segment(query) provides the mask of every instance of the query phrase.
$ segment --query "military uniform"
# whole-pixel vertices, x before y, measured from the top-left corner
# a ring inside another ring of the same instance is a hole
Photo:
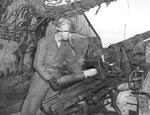
[[[39,107],[47,93],[48,92],[50,92],[50,96],[51,95],[58,93],[52,89],[49,84],[48,84],[44,81],[45,79],[49,80],[50,78],[55,77],[55,78],[59,77],[58,68],[61,68],[65,62],[70,70],[74,73],[77,74],[81,74],[82,72],[82,70],[75,58],[75,54],[72,49],[70,43],[67,41],[61,41],[60,47],[58,47],[58,46],[55,39],[55,33],[56,31],[54,26],[53,28],[52,24],[49,29],[50,31],[48,35],[40,40],[37,45],[37,49],[34,61],[35,72],[32,77],[31,82],[31,86],[30,86],[28,95],[24,103],[23,107],[21,111],[21,115],[35,115],[39,108]]]

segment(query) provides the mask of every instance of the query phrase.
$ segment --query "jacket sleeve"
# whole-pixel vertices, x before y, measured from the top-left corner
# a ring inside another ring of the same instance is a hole
[[[71,69],[74,74],[77,75],[84,73],[82,72],[82,68],[81,67],[77,61],[73,62],[75,63],[68,64],[69,69]]]
[[[36,55],[35,53],[34,63],[33,64],[35,69],[39,74],[42,78],[42,79],[47,80],[48,80],[52,77],[51,76],[48,72],[46,67],[45,66],[44,62],[46,55],[47,50],[46,52],[47,48],[46,47],[46,40],[43,39],[43,38],[38,42],[37,46]]]

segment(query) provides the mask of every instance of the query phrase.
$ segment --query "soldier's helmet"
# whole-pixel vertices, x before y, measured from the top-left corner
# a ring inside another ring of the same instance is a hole
[[[75,33],[75,26],[72,20],[68,18],[60,18],[56,23],[56,27],[57,27],[59,31],[63,31],[68,32]],[[64,25],[68,25],[68,26],[63,28]]]

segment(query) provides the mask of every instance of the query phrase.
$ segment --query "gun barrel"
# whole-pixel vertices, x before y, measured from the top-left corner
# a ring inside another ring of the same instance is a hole
[[[121,46],[125,44],[129,44],[132,43],[136,44],[150,38],[150,31],[145,32],[140,34],[138,34],[130,38],[120,42],[116,43],[116,45],[120,47]]]

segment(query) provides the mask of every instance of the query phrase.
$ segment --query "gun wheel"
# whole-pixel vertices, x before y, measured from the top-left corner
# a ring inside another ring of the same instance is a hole
[[[139,69],[139,68],[131,72],[130,77],[129,75],[128,85],[129,83],[129,88],[133,90],[137,90],[141,88],[142,87],[144,78],[145,78],[144,71],[140,70]]]

